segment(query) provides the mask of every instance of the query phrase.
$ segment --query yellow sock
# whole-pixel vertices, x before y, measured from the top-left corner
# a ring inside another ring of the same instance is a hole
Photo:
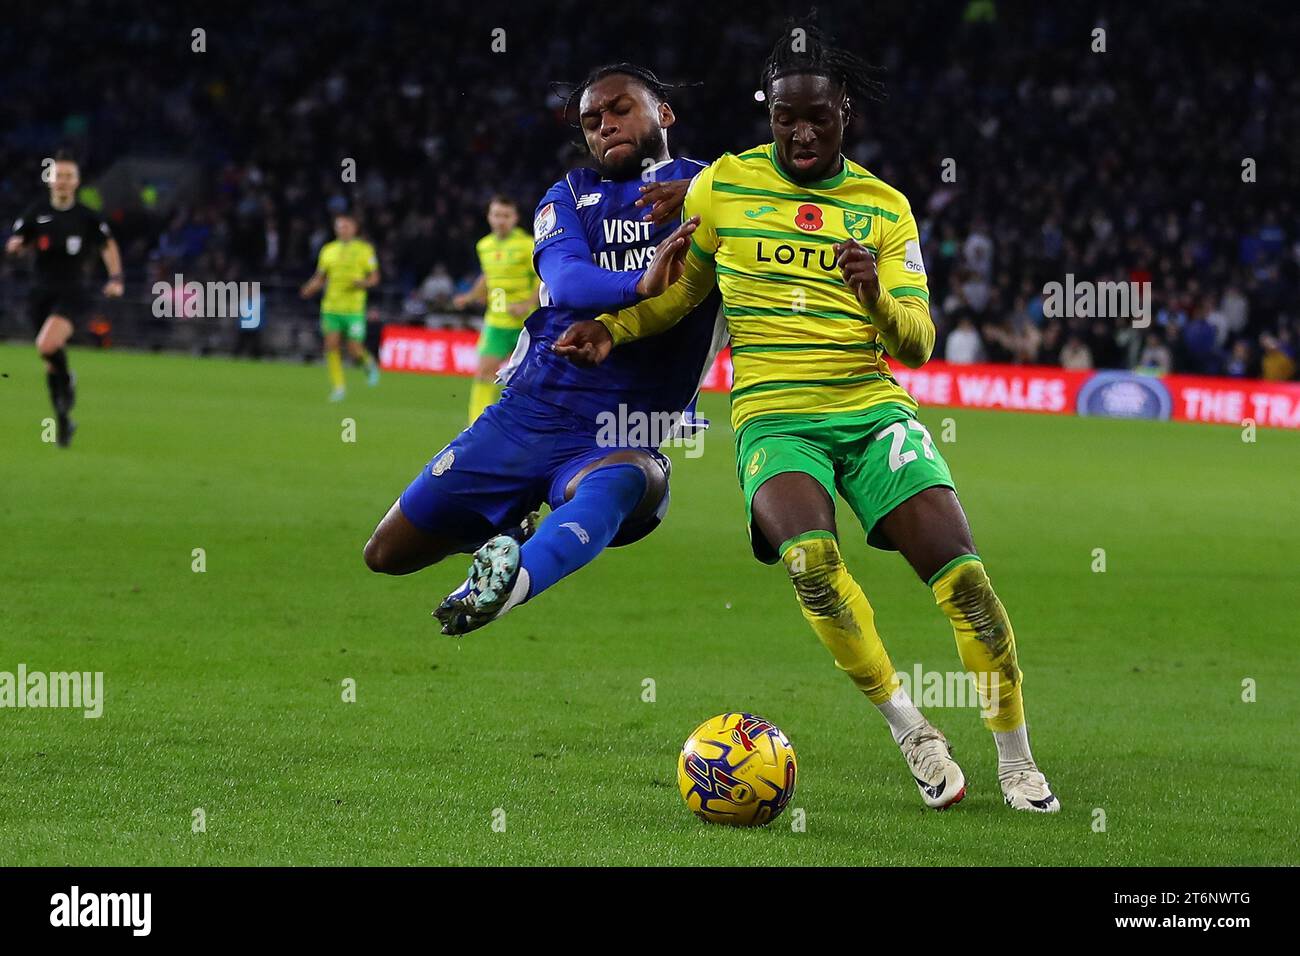
[[[340,352],[336,349],[326,351],[326,358],[329,375],[333,388],[338,389],[343,389],[345,385],[344,373],[342,360]]]
[[[975,555],[963,555],[950,562],[930,580],[936,602],[951,621],[959,654],[966,669],[974,674],[985,708],[984,719],[989,731],[1000,732],[1014,731],[1025,723],[1021,688],[1023,676],[1018,667],[1014,634],[1007,613],[993,589],[981,560]]]
[[[847,674],[872,703],[879,705],[889,700],[900,682],[874,625],[874,612],[861,589],[845,568],[834,537],[827,531],[814,531],[793,538],[781,545],[780,554],[794,585],[803,614],[821,641],[833,655],[837,666]]]
[[[494,403],[500,396],[501,387],[494,383],[475,381],[471,387],[469,418],[471,425],[485,408]]]

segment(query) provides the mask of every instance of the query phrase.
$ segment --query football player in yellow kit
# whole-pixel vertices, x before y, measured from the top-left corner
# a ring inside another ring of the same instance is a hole
[[[538,306],[540,281],[533,266],[533,236],[518,227],[519,216],[515,201],[497,194],[489,202],[487,217],[491,232],[476,243],[476,252],[482,271],[472,288],[452,299],[454,307],[462,308],[471,303],[485,305],[483,326],[478,343],[479,365],[471,391],[469,419],[471,425],[487,406],[499,399],[502,390],[495,380],[500,367],[511,355],[517,343],[525,320]]]
[[[695,228],[683,275],[665,294],[616,313],[573,325],[554,348],[579,364],[603,361],[615,345],[665,331],[717,285],[730,331],[735,377],[731,395],[739,480],[746,498],[754,556],[786,567],[804,616],[834,659],[885,718],[927,806],[943,810],[963,798],[967,782],[942,733],[921,714],[902,686],[876,629],[873,609],[838,551],[834,501],[837,491],[850,505],[873,547],[901,551],[950,621],[964,667],[975,675],[998,754],[1000,786],[1007,806],[1051,814],[1061,806],[1030,754],[1013,628],[980,559],[946,464],[916,414],[917,403],[891,374],[886,355],[913,369],[927,362],[935,342],[917,227],[906,197],[840,152],[853,94],[876,99],[880,91],[870,66],[807,25],[781,38],[761,75],[774,142],[722,158],[694,178],[682,213]]]
[[[377,385],[379,377],[378,364],[364,346],[366,334],[366,303],[368,290],[376,286],[380,278],[377,255],[373,246],[367,241],[358,237],[359,226],[356,218],[349,214],[339,214],[334,221],[335,239],[321,247],[316,270],[299,292],[304,299],[312,297],[324,287],[321,308],[321,328],[332,389],[330,401],[342,400],[346,393],[340,346],[345,338],[351,355],[365,370],[369,386]]]

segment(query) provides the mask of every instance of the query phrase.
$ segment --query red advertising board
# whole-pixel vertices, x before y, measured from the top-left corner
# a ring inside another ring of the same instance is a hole
[[[1045,366],[957,365],[935,360],[914,371],[895,364],[894,375],[922,405],[1143,418],[1171,418],[1175,420],[1240,425],[1248,419],[1260,426],[1300,429],[1300,384],[1184,375],[1157,377],[1124,372],[1077,371]],[[464,330],[435,330],[414,326],[386,325],[383,331],[380,358],[384,370],[469,375],[477,369],[476,333]],[[724,349],[705,378],[704,389],[711,391],[729,391],[732,379],[730,353]]]

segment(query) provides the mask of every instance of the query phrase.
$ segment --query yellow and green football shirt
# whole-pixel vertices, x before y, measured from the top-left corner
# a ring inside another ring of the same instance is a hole
[[[504,239],[489,233],[477,242],[476,249],[486,284],[486,308],[484,324],[489,327],[516,329],[522,328],[525,319],[513,316],[507,310],[509,305],[529,299],[537,288],[539,280],[533,266],[533,237],[521,228],[515,228]]]
[[[929,315],[927,282],[916,225],[906,197],[857,164],[844,158],[840,174],[821,182],[797,183],[786,177],[771,144],[736,155],[727,154],[694,178],[684,202],[683,217],[700,216],[683,277],[663,295],[602,319],[617,343],[662,332],[703,299],[716,281],[721,291],[733,355],[732,422],[737,431],[755,417],[773,414],[829,414],[858,411],[890,401],[915,409],[916,402],[891,376],[886,354],[913,368],[925,363],[934,345],[934,328]],[[876,258],[882,296],[868,315],[837,269],[833,245],[851,238],[866,246]]]
[[[353,285],[358,280],[363,279],[379,267],[374,247],[363,239],[352,239],[347,241],[333,240],[325,244],[319,253],[317,271],[326,276],[327,284],[321,303],[321,312],[342,315],[361,315],[365,313],[367,290]]]

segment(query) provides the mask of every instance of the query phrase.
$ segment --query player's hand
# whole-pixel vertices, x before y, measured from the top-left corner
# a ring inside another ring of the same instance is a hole
[[[642,216],[642,221],[648,221],[657,226],[671,221],[676,218],[682,207],[691,179],[683,179],[649,183],[640,187],[641,198],[636,201],[635,207],[650,207],[648,212]]]
[[[844,243],[837,243],[833,247],[843,280],[855,293],[861,305],[866,309],[874,308],[880,297],[880,288],[876,260],[870,251],[852,238]]]
[[[114,279],[109,279],[104,286],[102,291],[104,296],[111,298],[121,297],[124,292],[124,283],[119,277]]]
[[[651,263],[637,284],[636,291],[642,299],[651,298],[663,294],[673,282],[680,278],[685,268],[685,257],[689,248],[691,236],[701,221],[697,215],[680,224],[673,232],[656,247]]]
[[[464,309],[469,300],[468,294],[461,293],[453,296],[451,300],[452,307],[457,310]]]
[[[526,318],[533,310],[533,306],[531,302],[525,301],[512,303],[507,306],[507,312],[512,316],[518,318]]]
[[[594,320],[578,321],[571,325],[552,346],[554,352],[566,358],[572,363],[581,367],[592,367],[601,363],[607,358],[613,347],[613,341],[608,329],[600,322]]]
[[[305,299],[310,299],[314,293],[314,291],[309,284],[305,284],[300,290],[300,298]]]
[[[7,240],[5,247],[6,254],[15,254],[21,251],[24,245],[24,240],[22,236],[14,235]]]

